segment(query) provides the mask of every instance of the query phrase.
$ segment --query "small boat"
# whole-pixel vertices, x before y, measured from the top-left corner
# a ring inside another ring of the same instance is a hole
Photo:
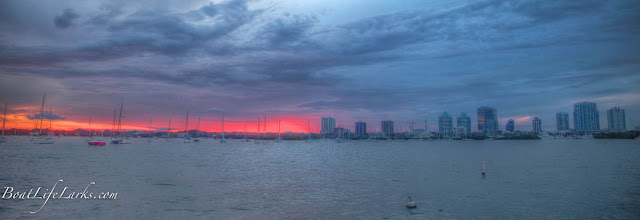
[[[90,138],[87,141],[88,145],[95,146],[104,146],[106,143],[104,139],[99,139],[92,137],[93,131],[92,133],[91,124],[91,117],[90,115],[89,124],[89,134]]]
[[[105,141],[95,140],[91,140],[87,142],[89,143],[88,144],[92,146],[105,146],[106,144],[106,142]]]
[[[412,200],[410,196],[407,198],[409,198],[409,202],[407,202],[405,206],[407,207],[405,208],[412,209],[417,208],[417,206],[415,202],[413,201]]]

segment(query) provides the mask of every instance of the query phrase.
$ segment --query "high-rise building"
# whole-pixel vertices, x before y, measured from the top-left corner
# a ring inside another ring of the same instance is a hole
[[[532,120],[533,126],[533,132],[537,133],[541,133],[542,131],[541,123],[541,119],[540,119],[537,117],[536,117]]]
[[[507,123],[506,122],[505,130],[508,132],[515,132],[514,120],[513,119],[509,119]]]
[[[574,104],[574,123],[575,131],[581,133],[589,133],[598,132],[600,129],[599,118],[599,114],[596,103],[592,102],[582,102]]]
[[[333,117],[329,116],[330,117],[322,117],[321,120],[321,133],[332,133],[336,127],[335,119]]]
[[[367,134],[366,127],[366,123],[362,121],[359,121],[355,123],[355,132],[356,136],[365,136]]]
[[[611,132],[621,132],[626,131],[625,111],[619,107],[614,107],[608,110],[607,111],[607,115],[608,127]]]
[[[453,135],[453,121],[451,116],[446,112],[445,112],[440,116],[439,117],[439,132],[442,137],[452,137]]]
[[[479,107],[477,110],[477,116],[478,132],[482,133],[486,135],[493,136],[499,130],[498,127],[498,122],[497,111],[495,108],[489,107]]]
[[[570,130],[569,125],[569,114],[566,112],[559,112],[555,114],[557,115],[556,116],[557,130],[560,131],[566,131]]]
[[[391,137],[394,133],[394,128],[393,121],[389,120],[385,120],[387,121],[381,121],[381,131],[383,136],[387,137]]]
[[[464,112],[463,111],[457,119],[457,122],[456,126],[459,127],[463,127],[466,129],[465,134],[470,134],[471,132],[471,118]]]

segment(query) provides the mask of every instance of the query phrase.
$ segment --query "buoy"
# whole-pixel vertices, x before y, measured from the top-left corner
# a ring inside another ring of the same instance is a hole
[[[406,207],[407,208],[411,209],[416,208],[417,208],[417,206],[415,202],[411,200],[411,198],[409,195],[408,199],[409,197],[409,202],[407,202]]]
[[[485,161],[483,161],[482,164],[482,175],[484,178],[485,174],[485,170],[486,172],[485,167]]]

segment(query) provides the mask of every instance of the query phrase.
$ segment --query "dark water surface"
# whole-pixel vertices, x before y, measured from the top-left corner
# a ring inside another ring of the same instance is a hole
[[[146,139],[134,139],[133,144],[98,147],[87,146],[82,138],[64,137],[52,145],[33,145],[24,137],[9,137],[9,142],[0,144],[0,186],[22,191],[37,187],[50,188],[61,178],[65,181],[57,186],[80,192],[91,182],[90,192],[118,192],[117,200],[75,199],[50,199],[45,207],[37,214],[29,214],[42,206],[43,199],[18,200],[0,200],[0,218],[85,219],[297,219],[302,218],[327,219],[631,219],[640,217],[640,140],[597,140],[459,141],[372,142],[356,141],[341,143],[322,141],[307,143],[303,141],[285,141],[281,143],[256,144],[233,141],[223,144],[210,140],[199,143],[183,144],[180,138],[170,143],[161,138],[147,144]],[[404,206],[409,194],[417,203],[418,209],[408,211]],[[486,161],[487,176],[484,180],[481,175],[481,161]]]

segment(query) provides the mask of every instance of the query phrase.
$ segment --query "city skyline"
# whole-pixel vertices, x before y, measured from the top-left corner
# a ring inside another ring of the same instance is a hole
[[[31,128],[43,93],[47,93],[47,106],[53,108],[54,128],[86,128],[90,114],[95,128],[111,128],[113,110],[123,97],[126,111],[125,128],[147,129],[149,119],[153,119],[153,128],[166,129],[171,116],[173,128],[180,128],[188,109],[194,117],[202,116],[202,130],[220,130],[219,113],[225,112],[225,130],[244,131],[245,121],[250,131],[257,131],[257,117],[268,114],[268,132],[276,131],[275,121],[282,120],[282,131],[306,132],[309,120],[314,133],[320,128],[319,117],[331,115],[336,118],[336,126],[354,130],[355,121],[364,121],[372,132],[379,129],[380,120],[394,120],[396,130],[408,130],[411,121],[429,121],[430,130],[437,131],[439,116],[446,110],[453,118],[463,112],[470,112],[472,130],[477,129],[477,115],[473,114],[479,106],[491,106],[499,111],[497,122],[500,131],[508,120],[514,118],[515,130],[530,130],[532,118],[540,117],[544,131],[555,131],[556,112],[573,112],[572,104],[585,101],[598,103],[600,128],[606,128],[605,111],[613,107],[625,108],[627,129],[640,125],[640,83],[637,33],[640,29],[633,1],[598,2],[442,1],[410,1],[396,5],[387,1],[351,1],[347,3],[335,1],[168,1],[161,5],[153,1],[129,2],[69,1],[64,3],[29,1],[2,1],[0,17],[0,100],[9,102],[7,127]]]

